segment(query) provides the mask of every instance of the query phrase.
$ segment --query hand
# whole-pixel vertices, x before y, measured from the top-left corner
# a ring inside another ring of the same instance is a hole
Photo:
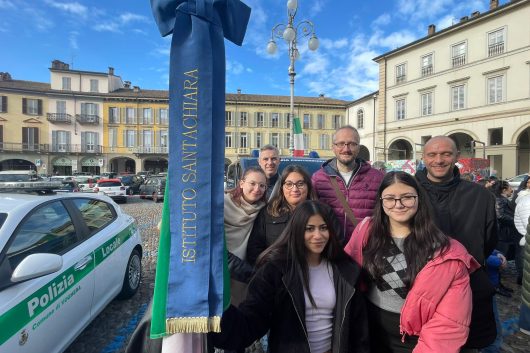
[[[504,255],[500,253],[498,253],[497,256],[498,257],[501,259],[501,264],[500,266],[501,268],[505,268],[507,264],[507,261]]]

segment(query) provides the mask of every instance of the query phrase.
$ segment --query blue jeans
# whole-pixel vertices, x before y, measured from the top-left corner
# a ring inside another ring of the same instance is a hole
[[[480,350],[481,353],[499,353],[503,341],[502,328],[498,312],[498,309],[495,296],[493,296],[493,308],[496,325],[497,334],[494,342],[488,346]]]

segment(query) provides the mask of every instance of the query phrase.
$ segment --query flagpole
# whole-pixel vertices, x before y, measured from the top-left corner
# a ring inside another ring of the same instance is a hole
[[[298,5],[296,0],[287,0],[287,6],[288,20],[287,24],[280,23],[275,25],[271,31],[271,38],[267,46],[267,50],[269,54],[276,54],[277,46],[273,38],[284,38],[288,43],[288,52],[290,61],[290,65],[288,69],[288,74],[290,78],[290,117],[289,121],[291,125],[289,143],[289,149],[290,155],[294,155],[295,148],[294,143],[294,135],[295,131],[294,118],[294,86],[296,73],[295,70],[295,62],[299,57],[299,52],[297,48],[298,36],[305,37],[311,36],[308,42],[308,46],[311,51],[317,50],[319,43],[318,39],[315,34],[313,23],[307,20],[301,21],[295,25],[295,19]]]

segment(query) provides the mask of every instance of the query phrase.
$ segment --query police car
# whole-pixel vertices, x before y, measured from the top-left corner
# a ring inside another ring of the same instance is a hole
[[[51,353],[64,351],[83,330],[115,297],[128,298],[134,295],[139,287],[141,276],[141,257],[142,251],[140,235],[132,217],[126,214],[108,197],[94,194],[77,193],[46,196],[23,194],[0,194],[0,351],[12,353],[21,352],[42,352]]]

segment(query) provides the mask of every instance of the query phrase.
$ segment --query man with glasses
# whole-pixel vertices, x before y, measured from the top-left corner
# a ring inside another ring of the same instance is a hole
[[[267,180],[267,191],[266,196],[268,201],[275,188],[275,185],[278,179],[278,170],[280,162],[279,152],[277,148],[273,145],[267,144],[260,148],[260,151],[258,161],[260,167],[265,173]]]
[[[342,227],[342,238],[347,242],[358,222],[372,214],[375,203],[378,188],[383,178],[383,173],[373,168],[365,161],[357,157],[360,149],[360,137],[358,131],[353,127],[349,125],[340,128],[333,134],[333,150],[335,157],[323,163],[320,169],[312,175],[312,183],[320,201],[324,202],[331,206],[338,218]]]
[[[434,136],[424,145],[423,160],[425,168],[417,171],[415,176],[420,184],[426,191],[434,212],[435,222],[443,232],[457,240],[465,246],[467,250],[481,265],[485,266],[485,261],[495,248],[497,241],[497,223],[494,194],[477,184],[460,178],[459,170],[455,165],[459,155],[455,142],[447,136]],[[477,349],[485,347],[492,343],[496,336],[495,320],[493,313],[493,295],[495,291],[489,281],[485,270],[480,269],[470,275],[470,283],[473,296],[473,308],[468,341],[461,352],[477,352]]]

